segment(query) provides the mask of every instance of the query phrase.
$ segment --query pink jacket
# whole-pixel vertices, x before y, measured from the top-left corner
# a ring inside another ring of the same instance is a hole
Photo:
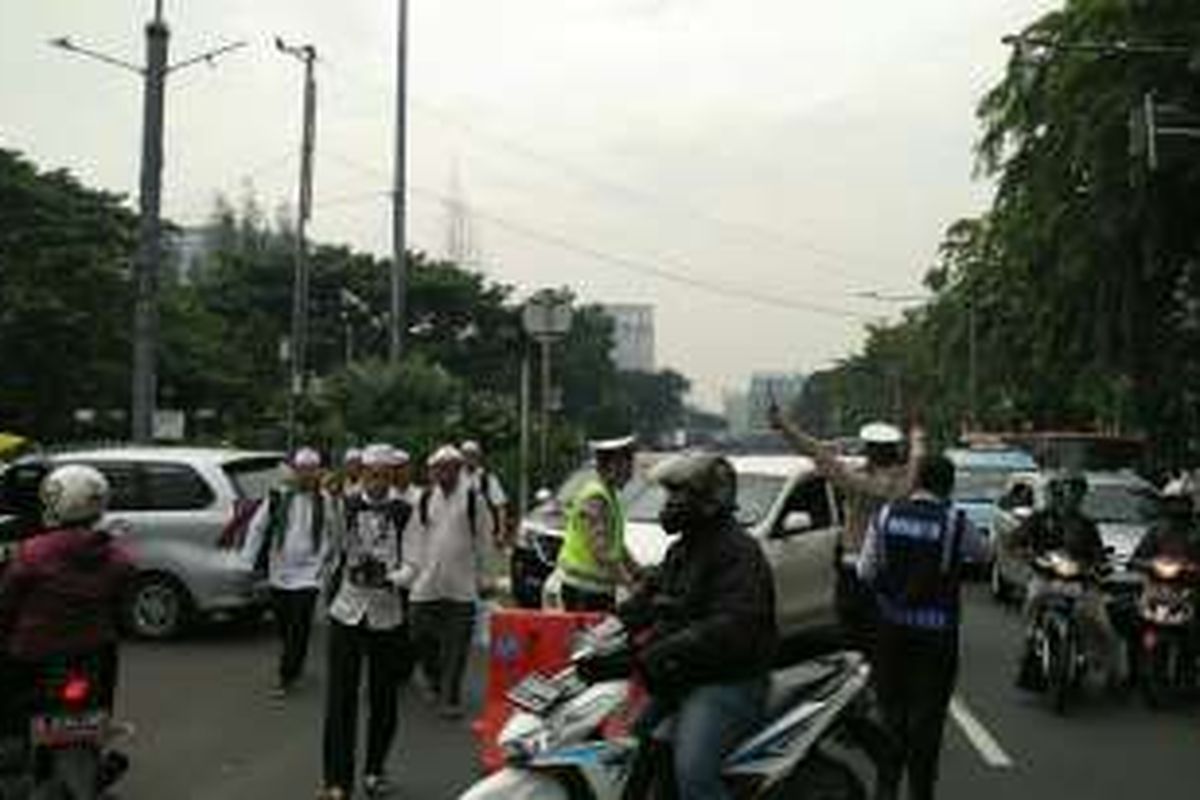
[[[87,652],[116,641],[119,635],[117,626],[122,597],[134,572],[132,561],[122,547],[107,533],[88,529],[62,529],[41,534],[24,542],[0,578],[0,645],[11,657],[26,661],[37,661],[51,655]]]

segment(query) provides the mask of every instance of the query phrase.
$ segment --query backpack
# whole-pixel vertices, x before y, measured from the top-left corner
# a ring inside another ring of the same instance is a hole
[[[268,522],[262,544],[255,556],[255,571],[263,574],[267,573],[269,566],[269,554],[272,549],[278,549],[282,547],[294,495],[279,489],[271,489],[263,500],[267,505]],[[312,551],[316,552],[320,550],[324,533],[326,503],[324,494],[318,494],[318,501],[314,507]]]

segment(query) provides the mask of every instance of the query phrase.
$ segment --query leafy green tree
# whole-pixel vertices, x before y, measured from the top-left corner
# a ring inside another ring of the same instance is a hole
[[[0,149],[0,414],[5,426],[41,440],[81,434],[123,434],[124,421],[110,417],[107,412],[128,405],[131,318],[130,264],[135,244],[135,220],[117,195],[87,189],[65,171],[43,172],[13,151]],[[74,411],[81,407],[100,411],[99,426],[80,429],[74,421]]]

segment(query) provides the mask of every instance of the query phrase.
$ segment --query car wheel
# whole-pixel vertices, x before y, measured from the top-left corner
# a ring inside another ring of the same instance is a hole
[[[190,612],[190,599],[186,590],[177,580],[162,574],[152,574],[138,578],[126,601],[125,620],[128,631],[136,637],[153,640],[163,640],[175,637],[185,628]]]

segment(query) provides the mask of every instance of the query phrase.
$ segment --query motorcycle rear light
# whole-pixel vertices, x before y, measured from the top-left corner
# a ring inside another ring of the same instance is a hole
[[[69,677],[60,689],[60,699],[68,705],[80,705],[87,701],[91,693],[91,683],[86,676],[75,675]]]

